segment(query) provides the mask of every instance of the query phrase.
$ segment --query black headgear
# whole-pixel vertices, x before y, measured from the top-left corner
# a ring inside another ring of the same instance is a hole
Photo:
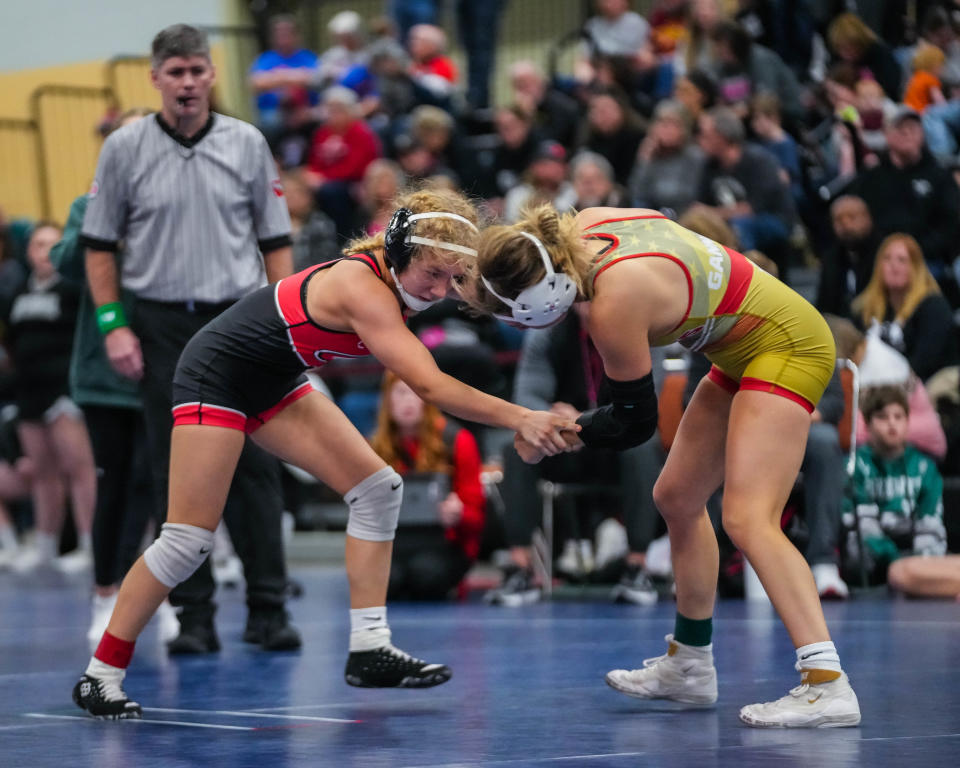
[[[409,208],[401,207],[396,210],[386,228],[384,239],[386,257],[392,266],[399,272],[403,271],[409,263],[412,256],[413,247],[408,238],[411,227],[410,216],[412,212]]]
[[[412,234],[415,221],[431,218],[447,218],[459,221],[465,224],[474,232],[478,231],[475,225],[464,217],[453,213],[439,212],[413,213],[409,208],[401,207],[396,210],[385,230],[384,236],[385,254],[389,263],[398,273],[403,271],[409,264],[413,254],[414,247],[417,243],[473,256],[477,255],[477,250],[465,246],[418,236]]]

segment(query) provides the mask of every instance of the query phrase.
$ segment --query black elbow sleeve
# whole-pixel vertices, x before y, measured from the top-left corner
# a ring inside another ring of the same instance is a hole
[[[625,382],[612,380],[605,377],[612,399],[610,404],[584,413],[576,422],[582,426],[579,436],[586,446],[616,450],[625,450],[646,442],[654,433],[657,427],[657,400],[651,373],[639,379]]]

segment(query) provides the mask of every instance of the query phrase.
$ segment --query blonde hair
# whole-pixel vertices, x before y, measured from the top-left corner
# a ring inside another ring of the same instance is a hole
[[[854,13],[848,12],[838,15],[830,24],[827,31],[828,43],[835,53],[839,47],[848,46],[856,49],[859,55],[863,55],[878,39],[875,33]]]
[[[769,91],[760,91],[751,99],[751,110],[754,115],[760,115],[768,117],[779,122],[781,118],[781,106],[780,101],[777,95]]]
[[[774,260],[759,250],[753,249],[747,251],[742,255],[772,276],[779,279],[779,268]]]
[[[939,47],[929,44],[921,44],[917,48],[912,60],[912,70],[915,72],[920,71],[931,72],[937,67],[943,64],[946,58],[944,53]]]
[[[871,278],[865,289],[852,301],[851,310],[860,315],[864,327],[868,327],[874,319],[882,322],[886,316],[889,304],[882,276],[882,266],[886,253],[892,245],[901,242],[905,245],[910,258],[911,270],[911,281],[902,305],[895,319],[901,323],[911,316],[918,306],[927,296],[940,293],[939,287],[925,263],[922,250],[916,239],[906,233],[894,233],[885,238],[878,249]]]
[[[734,249],[738,249],[740,244],[733,230],[721,216],[708,208],[704,207],[694,207],[685,212],[678,220],[678,224],[698,234],[713,240],[721,245]]]
[[[441,130],[449,132],[454,128],[454,122],[450,114],[441,108],[429,105],[420,105],[413,110],[410,115],[410,125],[412,133],[419,139],[424,133]]]
[[[519,233],[526,232],[538,238],[547,251],[555,271],[564,272],[574,281],[580,295],[590,299],[593,287],[587,281],[594,257],[583,245],[579,228],[572,213],[561,215],[549,204],[524,207],[517,224],[487,227],[480,236],[477,270],[492,284],[497,293],[512,298],[544,277],[545,271],[541,257],[534,243]],[[488,314],[509,313],[509,309],[497,298],[491,294],[479,280],[473,280],[464,296],[473,311]]]
[[[856,328],[852,321],[847,318],[827,313],[823,316],[834,338],[838,358],[854,360],[858,355],[858,351],[865,342],[865,335]]]
[[[377,455],[397,471],[436,472],[451,472],[451,460],[450,451],[443,439],[445,420],[437,407],[425,401],[421,421],[417,431],[418,451],[412,466],[408,466],[404,460],[398,427],[391,414],[389,398],[392,388],[402,380],[394,373],[388,370],[384,375],[381,387],[381,397],[377,417],[377,427],[370,440],[371,447]]]
[[[451,190],[435,188],[401,192],[392,203],[394,209],[407,208],[414,213],[443,212],[456,214],[465,218],[479,228],[478,212],[472,202],[462,194]],[[478,234],[461,221],[445,218],[431,218],[415,222],[417,234],[426,238],[463,245],[472,248],[477,248]],[[350,241],[342,251],[345,256],[384,248],[384,231],[373,235],[359,237]],[[441,251],[444,261],[448,263],[462,263],[472,272],[473,258],[465,255],[447,251]],[[425,249],[433,251],[431,247],[415,245],[412,256],[417,259]]]

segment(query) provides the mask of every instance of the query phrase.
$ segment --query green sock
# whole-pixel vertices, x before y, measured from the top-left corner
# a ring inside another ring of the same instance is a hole
[[[711,644],[712,632],[712,618],[699,620],[691,619],[677,613],[675,623],[674,638],[676,642],[691,646],[705,646]]]

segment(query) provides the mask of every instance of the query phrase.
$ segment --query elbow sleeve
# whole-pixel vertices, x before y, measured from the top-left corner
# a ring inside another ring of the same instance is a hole
[[[657,427],[657,400],[651,373],[639,379],[625,382],[606,379],[612,399],[610,404],[584,413],[576,422],[583,427],[578,437],[589,447],[625,450],[646,442],[654,433]]]

